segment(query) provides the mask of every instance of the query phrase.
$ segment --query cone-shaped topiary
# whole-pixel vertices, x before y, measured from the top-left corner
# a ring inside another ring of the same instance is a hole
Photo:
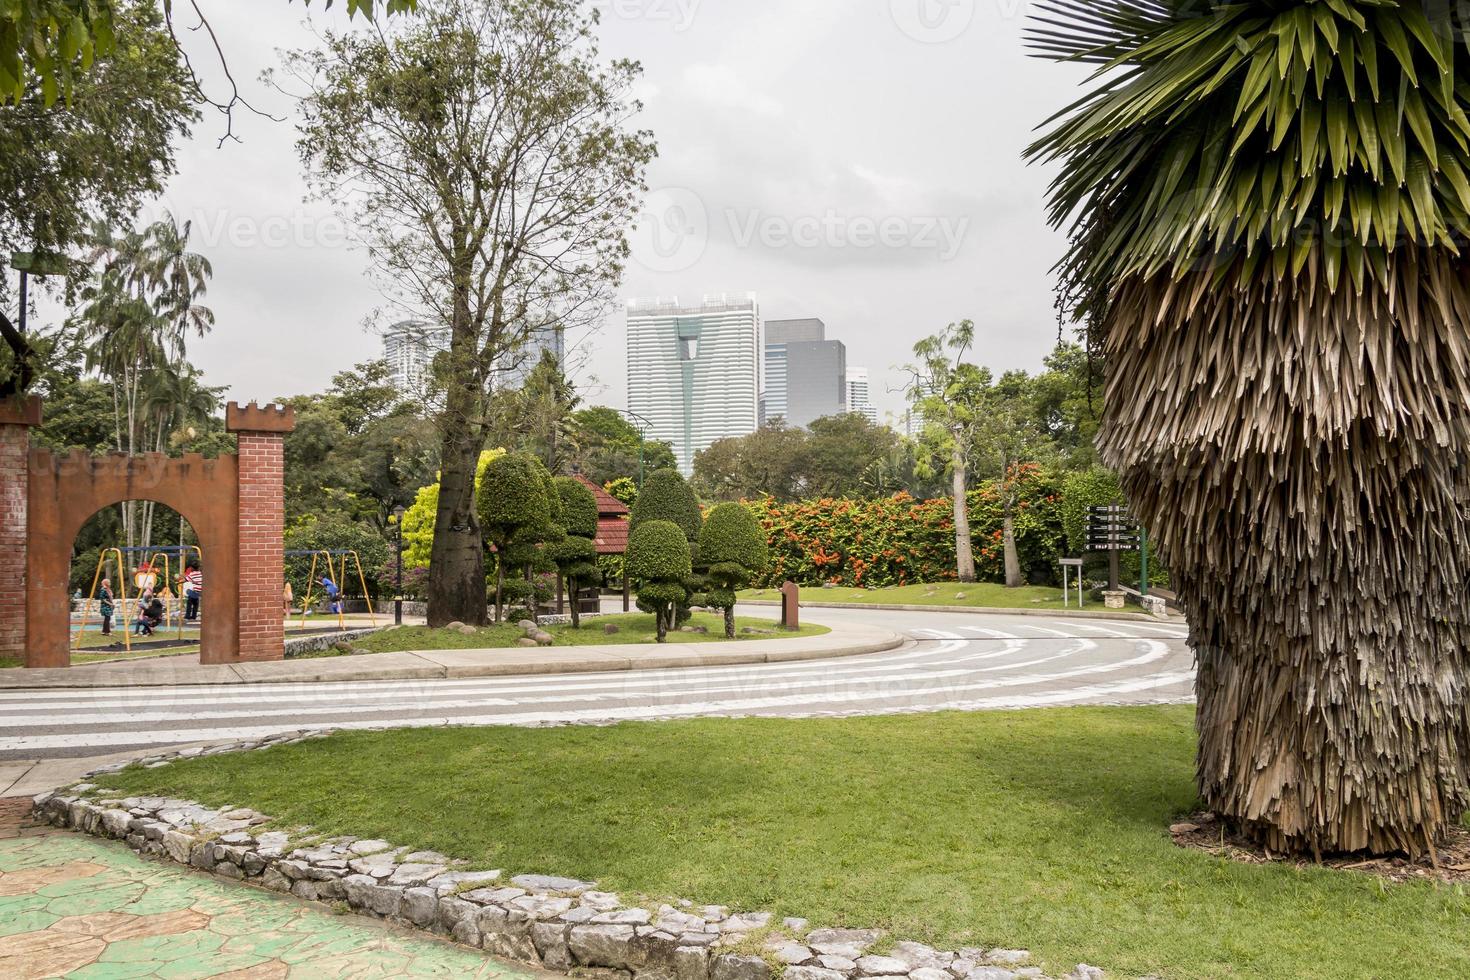
[[[670,521],[680,527],[689,542],[697,542],[700,533],[702,518],[698,500],[686,481],[676,470],[667,469],[654,472],[647,477],[631,510],[630,526],[635,529],[644,522],[654,520]]]
[[[1062,272],[1064,300],[1084,318],[1109,367],[1100,450],[1179,585],[1198,662],[1198,787],[1206,805],[1276,852],[1427,852],[1470,806],[1470,589],[1470,493],[1470,261],[1463,250],[1470,219],[1470,16],[1463,5],[1394,0],[1182,2],[1178,0],[1044,0],[1031,40],[1047,56],[1099,65],[1096,83],[1029,152],[1061,167],[1050,197],[1054,224],[1076,223]]]
[[[705,518],[700,537],[699,553],[702,561],[708,563],[707,575],[710,585],[706,600],[708,605],[723,609],[726,637],[735,639],[735,617],[736,593],[764,571],[769,561],[768,545],[765,535],[755,517],[747,507],[738,503],[726,503],[715,506]]]
[[[688,541],[680,527],[672,522],[661,520],[648,520],[632,531],[626,556],[628,574],[634,581],[641,606],[652,609],[656,617],[658,642],[665,642],[668,629],[674,624],[677,606],[687,595],[685,582],[692,570]]]

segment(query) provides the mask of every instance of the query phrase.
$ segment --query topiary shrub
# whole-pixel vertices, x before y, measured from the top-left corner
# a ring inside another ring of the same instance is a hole
[[[738,590],[745,587],[764,571],[769,561],[769,551],[764,532],[750,510],[742,504],[726,503],[714,507],[706,517],[700,536],[699,551],[702,561],[708,565],[706,573],[709,585],[704,597],[704,604],[724,611],[726,638],[735,639],[735,608]]]
[[[595,539],[598,531],[599,515],[597,500],[591,489],[577,479],[569,477],[558,477],[552,480],[561,505],[564,534],[561,540],[550,547],[551,556],[563,576],[572,595],[571,615],[573,629],[580,629],[580,613],[578,595],[582,583],[595,579],[598,573]]]
[[[640,607],[649,609],[655,614],[658,643],[665,642],[669,628],[674,624],[679,604],[688,599],[685,581],[692,572],[689,545],[683,530],[673,522],[662,520],[647,520],[634,529],[630,537],[626,558],[628,573],[635,581]]]
[[[690,543],[697,542],[701,530],[702,518],[698,500],[686,481],[675,469],[658,470],[648,476],[632,508],[630,522],[634,530],[644,522],[658,520],[672,522],[681,529]]]
[[[552,525],[552,503],[547,492],[551,480],[539,460],[525,453],[509,453],[490,461],[485,469],[476,495],[477,511],[485,538],[496,550],[496,620],[502,621],[504,609],[504,574],[513,546],[525,543],[526,537],[548,533]]]

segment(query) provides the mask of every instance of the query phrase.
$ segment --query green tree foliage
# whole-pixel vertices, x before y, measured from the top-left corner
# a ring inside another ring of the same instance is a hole
[[[640,443],[642,452],[641,472],[645,474],[677,467],[677,460],[668,442],[645,439],[641,441],[638,428],[616,410],[608,407],[598,406],[577,411],[572,418],[576,446],[575,461],[580,471],[594,482],[604,485],[617,480],[635,481],[640,473]]]
[[[383,580],[381,576],[390,563],[391,551],[389,543],[377,529],[337,513],[305,514],[285,527],[284,546],[287,551],[355,551],[358,555],[369,596],[375,600],[392,589],[393,579]],[[286,560],[286,576],[298,598],[304,597],[312,565],[311,556],[293,556]],[[347,576],[341,577],[342,557],[334,557],[332,577],[348,598],[357,598],[363,589],[358,580],[358,567],[351,557],[347,559]],[[317,580],[324,574],[325,558],[317,558]],[[314,591],[320,593],[319,585]]]
[[[564,538],[552,546],[553,558],[565,580],[572,599],[571,612],[573,628],[580,628],[579,589],[588,582],[595,581],[598,575],[595,539],[598,533],[599,515],[597,500],[592,490],[575,477],[556,477],[553,481],[561,503]]]
[[[700,536],[699,551],[702,563],[706,565],[710,587],[706,594],[708,606],[723,609],[726,637],[734,640],[736,593],[763,573],[769,561],[769,553],[765,534],[753,514],[746,506],[736,503],[724,503],[713,508],[706,517]]]
[[[434,361],[434,387],[444,398],[436,419],[440,442],[441,486],[429,586],[429,622],[484,622],[485,594],[473,480],[476,461],[493,431],[492,388],[503,359],[549,329],[572,329],[595,320],[619,283],[628,251],[626,234],[642,204],[643,175],[656,150],[650,134],[630,129],[638,107],[631,90],[641,68],[630,61],[604,61],[597,48],[596,13],[577,0],[436,0],[397,32],[325,32],[321,49],[287,56],[287,72],[306,89],[298,148],[318,191],[338,204],[374,255],[373,269],[387,293],[449,327],[450,347]]]
[[[9,0],[0,6],[0,101],[21,101],[32,88],[38,90],[41,104],[49,108],[62,96],[73,104],[81,94],[79,90],[97,75],[96,63],[105,65],[128,45],[128,19],[136,8],[125,0]],[[390,14],[415,10],[418,0],[345,0],[348,11],[372,19],[379,11]],[[127,90],[134,97],[147,97],[147,89]],[[164,10],[171,12],[173,0],[164,0]],[[323,7],[330,8],[335,0],[323,0]],[[171,46],[175,61],[179,55]],[[146,8],[156,9],[151,1]]]
[[[496,564],[496,620],[501,620],[504,609],[505,566],[509,563],[512,549],[548,533],[552,525],[552,502],[548,495],[549,479],[537,458],[525,453],[506,453],[490,460],[481,475],[476,497],[480,527],[500,558]]]
[[[697,542],[702,525],[702,513],[695,494],[683,477],[673,468],[650,473],[633,506],[630,520],[633,528],[650,521],[670,521],[681,529],[689,542]]]
[[[577,454],[578,435],[572,416],[581,400],[549,351],[527,374],[523,385],[515,388],[503,387],[494,393],[491,400],[494,421],[488,437],[492,443],[536,455],[550,472],[562,472]]]
[[[658,643],[665,642],[669,630],[674,625],[678,607],[687,598],[686,581],[692,573],[689,544],[684,530],[674,522],[658,519],[648,519],[631,532],[626,559],[629,576],[634,580],[640,607],[652,610],[656,617]]]
[[[900,442],[895,432],[852,413],[817,419],[807,429],[791,428],[778,420],[747,436],[720,440],[695,456],[694,481],[703,495],[713,499],[733,501],[769,495],[782,502],[811,497],[831,497],[859,495],[886,490],[887,468]]]
[[[604,489],[613,497],[629,507],[636,503],[639,493],[638,484],[630,477],[620,477],[604,484]]]
[[[321,394],[285,399],[296,411],[296,429],[285,438],[285,499],[288,523],[310,513],[336,513],[368,524],[386,535],[393,507],[415,503],[421,489],[435,480],[437,464],[433,426],[419,405],[402,399],[385,361],[370,361],[333,376],[331,387]],[[406,535],[406,554],[413,547]],[[416,529],[424,524],[415,514]]]
[[[1068,551],[1072,556],[1080,556],[1087,550],[1087,539],[1088,507],[1116,504],[1123,499],[1116,473],[1104,468],[1097,467],[1087,470],[1068,474],[1062,485],[1062,520]]]

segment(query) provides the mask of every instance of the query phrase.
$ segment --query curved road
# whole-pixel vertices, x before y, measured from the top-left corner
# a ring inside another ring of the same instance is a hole
[[[1193,664],[1182,623],[1072,618],[1066,615],[1018,616],[813,608],[804,616],[820,622],[854,621],[882,625],[906,634],[912,641],[889,653],[824,661],[585,674],[487,678],[20,691],[0,691],[0,761],[75,758],[201,742],[229,741],[300,729],[482,724],[588,723],[697,716],[768,715],[799,717],[943,710],[975,710],[1087,704],[1139,704],[1184,701],[1192,696]],[[775,615],[774,609],[742,609],[746,615]]]

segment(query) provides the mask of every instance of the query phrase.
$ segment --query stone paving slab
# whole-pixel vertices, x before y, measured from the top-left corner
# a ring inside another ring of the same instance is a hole
[[[856,656],[895,650],[906,642],[903,636],[885,627],[846,623],[833,626],[830,632],[821,636],[711,642],[695,644],[617,644],[527,649],[515,648],[403,652],[215,666],[203,666],[160,661],[61,668],[0,670],[0,689],[38,689],[196,685],[279,682],[306,683],[321,681],[421,679],[598,672],[717,665],[737,665]]]
[[[273,980],[301,977],[462,977],[489,980],[529,980],[546,974],[534,970],[510,967],[476,951],[360,918],[336,915],[326,908],[251,887],[220,881],[140,858],[122,846],[66,833],[0,840],[0,977],[15,978],[63,977],[90,980],[134,978]]]

